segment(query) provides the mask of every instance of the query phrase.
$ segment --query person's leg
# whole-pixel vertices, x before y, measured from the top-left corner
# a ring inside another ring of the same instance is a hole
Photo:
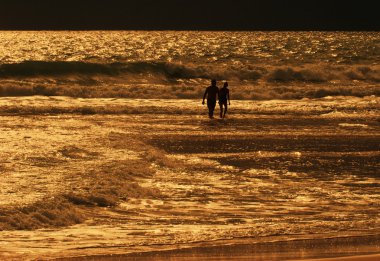
[[[207,102],[209,110],[209,117],[212,118],[213,118],[213,115],[216,104],[216,101],[214,100],[207,100]]]
[[[220,118],[224,117],[223,116],[223,102],[221,102],[219,103],[220,109]]]
[[[209,112],[209,118],[213,117],[212,116],[212,105],[211,100],[208,99],[207,101],[207,105]]]
[[[223,119],[225,116],[227,111],[227,107],[228,105],[227,100],[224,104],[225,109],[224,107],[224,112]]]
[[[212,101],[212,105],[211,109],[212,107],[211,114],[211,118],[213,118],[214,111],[216,106],[216,101]]]

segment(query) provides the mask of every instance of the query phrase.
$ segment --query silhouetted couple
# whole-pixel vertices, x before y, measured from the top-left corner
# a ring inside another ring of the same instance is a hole
[[[203,103],[204,105],[205,101],[207,95],[207,105],[209,112],[209,118],[213,118],[213,116],[216,104],[217,99],[219,100],[220,110],[220,118],[224,118],[226,114],[227,110],[227,101],[229,106],[230,104],[230,97],[229,93],[228,84],[227,82],[224,83],[223,88],[219,89],[216,84],[216,80],[212,80],[211,82],[211,86],[207,87],[203,97],[202,105]]]

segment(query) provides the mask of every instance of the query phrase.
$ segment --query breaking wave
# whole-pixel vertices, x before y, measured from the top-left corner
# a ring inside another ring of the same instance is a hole
[[[94,63],[74,61],[25,61],[27,62],[0,65],[0,96],[29,96],[33,95],[54,96],[63,96],[89,98],[140,98],[163,99],[197,99],[203,95],[204,89],[210,78],[229,81],[233,94],[233,99],[243,100],[252,99],[259,100],[282,99],[321,98],[328,96],[350,96],[361,97],[375,95],[380,95],[378,84],[380,80],[380,65],[352,65],[306,64],[299,66],[251,65],[253,64],[222,65],[164,62],[153,62],[145,61],[141,62],[113,63]]]
[[[53,196],[50,195],[35,202],[21,206],[11,207],[4,207],[0,206],[0,231],[7,230],[31,230],[43,228],[63,227],[81,223],[93,216],[104,207],[114,207],[129,199],[146,198],[156,198],[161,197],[160,190],[153,188],[147,188],[140,186],[138,182],[139,178],[146,178],[151,177],[154,173],[150,166],[152,162],[159,165],[169,166],[173,167],[176,162],[166,157],[162,151],[138,141],[128,140],[130,146],[141,146],[145,149],[140,158],[136,159],[119,160],[106,163],[81,174],[80,181],[78,181],[75,174],[67,173],[66,185],[72,182],[75,187],[75,190],[68,190],[63,193],[59,193]],[[64,157],[77,160],[84,151],[76,146],[66,146],[58,150]],[[120,146],[121,142],[116,139],[126,136],[116,133],[110,133],[109,136],[110,143],[116,143]]]
[[[157,62],[141,61],[143,62],[109,63],[110,64],[75,61],[26,61],[21,63],[7,64],[0,65],[0,78],[21,77],[55,76],[76,75],[88,76],[95,75],[102,75],[118,77],[124,75],[152,75],[163,76],[169,79],[209,79],[213,78],[220,79],[253,80],[253,81],[261,79],[270,82],[291,82],[296,81],[317,83],[327,82],[337,80],[354,80],[376,82],[380,82],[380,65],[343,65],[314,64],[299,66],[265,66],[248,64],[218,66],[211,64],[200,64],[202,65],[166,62]]]

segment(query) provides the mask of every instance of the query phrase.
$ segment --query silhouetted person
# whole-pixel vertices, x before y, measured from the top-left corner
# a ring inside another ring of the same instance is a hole
[[[219,89],[216,85],[216,80],[212,80],[211,82],[211,86],[207,87],[204,94],[202,104],[204,104],[206,96],[207,96],[207,105],[209,112],[209,118],[213,118],[213,115],[216,104],[216,102],[219,97]]]
[[[227,111],[227,102],[228,100],[228,105],[230,105],[230,98],[228,86],[228,82],[225,82],[223,86],[224,87],[219,90],[219,97],[220,113],[220,117],[223,118],[224,118]],[[224,114],[223,111],[223,106],[224,108]]]

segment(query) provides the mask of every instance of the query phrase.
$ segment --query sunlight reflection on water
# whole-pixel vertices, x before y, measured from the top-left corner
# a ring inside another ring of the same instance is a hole
[[[0,182],[1,209],[11,210],[21,206],[32,206],[41,199],[51,199],[73,191],[85,196],[95,185],[104,188],[101,192],[111,196],[115,188],[124,183],[128,185],[117,205],[104,206],[81,206],[86,219],[84,223],[64,228],[0,232],[2,248],[15,257],[26,256],[30,257],[134,252],[161,249],[189,246],[196,243],[218,244],[219,240],[236,240],[240,238],[262,238],[268,236],[287,238],[297,235],[339,236],[359,233],[364,234],[378,231],[380,183],[378,177],[379,158],[378,135],[379,131],[378,110],[372,104],[378,97],[280,101],[235,101],[227,119],[210,121],[202,113],[206,109],[196,100],[162,100],[84,99],[32,97],[28,98],[4,98],[0,100],[0,106],[3,110],[1,131],[0,168],[2,178]],[[81,107],[91,108],[92,114],[82,114]],[[328,111],[338,112],[327,116]]]

